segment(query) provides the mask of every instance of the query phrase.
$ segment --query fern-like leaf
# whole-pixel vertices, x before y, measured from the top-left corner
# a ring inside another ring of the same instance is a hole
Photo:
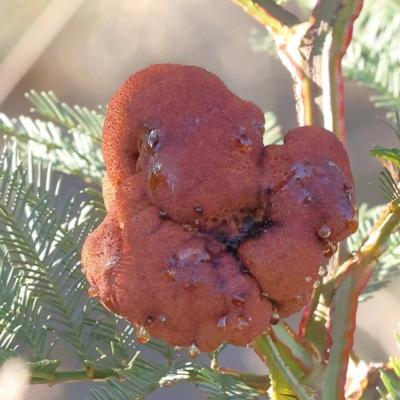
[[[26,96],[32,103],[34,107],[32,111],[37,112],[41,115],[69,129],[71,133],[78,132],[90,137],[95,141],[99,143],[101,142],[101,133],[104,120],[104,114],[82,107],[76,106],[72,107],[59,101],[59,100],[53,92],[44,92],[38,93],[33,90],[26,94]]]
[[[391,357],[389,360],[389,364],[386,368],[382,368],[380,376],[383,383],[387,391],[387,394],[382,391],[379,387],[377,389],[383,400],[400,400],[400,358],[395,358]],[[400,334],[396,332],[397,344],[400,350]]]
[[[383,0],[379,2],[372,0],[366,0],[362,12],[355,23],[353,39],[343,60],[343,68],[345,76],[359,82],[363,85],[377,92],[371,99],[377,107],[395,108],[400,109],[400,71],[398,67],[400,59],[400,53],[393,38],[400,36],[400,3],[396,0]],[[390,112],[390,117],[394,117],[394,113]]]
[[[245,399],[255,399],[259,398],[257,392],[253,389],[244,384],[241,380],[229,375],[225,375],[208,367],[204,366],[196,372],[196,375],[200,381],[199,386],[204,390],[206,398],[213,400],[222,400]]]
[[[54,169],[58,170],[67,174],[76,176],[86,181],[100,185],[102,177],[104,173],[104,167],[100,147],[92,138],[84,133],[77,131],[70,133],[51,123],[22,116],[15,120],[11,120],[5,114],[0,114],[0,130],[19,144],[20,152],[26,155],[32,153],[40,156],[40,160],[48,164],[52,163]]]
[[[374,270],[370,279],[359,300],[364,301],[371,297],[372,293],[388,285],[392,278],[400,274],[400,233],[396,232],[395,234],[391,235],[388,241],[388,249],[379,259],[378,265]],[[362,204],[359,209],[359,227],[358,231],[347,239],[347,245],[349,252],[357,251],[361,245],[363,238],[367,236],[368,233],[373,226],[379,219],[381,217],[384,206],[378,206],[368,209],[366,204]]]

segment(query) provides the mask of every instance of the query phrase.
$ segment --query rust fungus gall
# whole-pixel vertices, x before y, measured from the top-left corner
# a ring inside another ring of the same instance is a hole
[[[269,329],[270,325],[301,310],[309,300],[318,278],[326,273],[319,268],[336,250],[336,244],[357,230],[357,213],[353,179],[346,151],[334,134],[320,127],[306,126],[291,130],[285,136],[283,145],[263,145],[264,114],[257,106],[234,95],[217,76],[199,67],[166,64],[151,66],[131,76],[116,93],[108,107],[102,135],[102,148],[107,172],[103,181],[103,194],[108,213],[102,224],[86,239],[82,254],[82,262],[87,279],[106,308],[120,315],[136,326],[138,341],[145,343],[151,335],[174,346],[188,346],[190,356],[214,350],[223,342],[244,346]]]

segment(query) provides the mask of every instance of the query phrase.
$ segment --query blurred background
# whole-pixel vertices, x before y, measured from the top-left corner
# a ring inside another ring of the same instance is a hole
[[[106,104],[128,76],[153,63],[177,63],[201,66],[218,75],[235,94],[253,102],[265,111],[274,111],[284,132],[296,126],[295,108],[291,78],[280,61],[264,53],[255,53],[250,46],[251,32],[257,29],[262,32],[264,28],[230,0],[67,0],[0,0],[0,111],[11,117],[29,113],[30,107],[23,94],[29,90],[44,91],[52,90],[62,101],[92,108]],[[367,153],[373,144],[398,147],[396,136],[375,116],[384,117],[386,111],[374,109],[367,99],[374,93],[351,82],[345,82],[346,119],[348,132],[348,150],[356,182],[359,203],[379,204],[385,202],[378,184],[380,164]],[[373,298],[359,305],[355,348],[358,355],[367,361],[386,361],[389,355],[398,355],[393,333],[400,321],[400,279],[396,278],[387,288],[375,293]],[[80,383],[57,385],[52,388],[38,386],[30,387],[25,399],[84,399],[95,384]],[[250,349],[229,348],[222,355],[220,364],[265,374],[265,367]],[[158,391],[149,396],[150,400],[167,399],[201,399],[201,393],[189,384]],[[81,184],[72,178],[64,181],[67,186],[81,188]],[[295,326],[300,316],[290,319]]]

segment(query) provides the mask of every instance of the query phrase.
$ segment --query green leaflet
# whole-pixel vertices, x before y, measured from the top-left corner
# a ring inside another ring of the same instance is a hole
[[[386,161],[392,162],[398,167],[400,167],[400,150],[395,148],[387,148],[380,146],[375,146],[370,150],[370,154],[375,157]]]
[[[382,399],[387,400],[391,399],[396,400],[400,400],[400,357],[395,358],[391,357],[389,359],[390,364],[385,367],[381,369],[380,377],[386,389],[387,393],[385,393],[380,388],[376,388],[382,397]],[[398,347],[400,351],[400,334],[396,332],[395,334],[397,339]],[[389,394],[392,397],[388,397]]]

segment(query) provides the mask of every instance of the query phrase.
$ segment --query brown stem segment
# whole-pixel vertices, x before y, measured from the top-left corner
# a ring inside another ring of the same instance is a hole
[[[362,8],[363,0],[319,0],[312,13],[310,20],[304,23],[292,17],[289,12],[271,0],[256,1],[248,0],[234,0],[259,21],[268,27],[276,42],[278,53],[283,63],[292,75],[294,86],[298,119],[299,125],[319,125],[334,132],[345,146],[346,134],[344,115],[343,86],[343,80],[341,68],[341,61],[351,40],[353,25]]]
[[[104,382],[111,377],[123,381],[125,380],[121,370],[115,369],[106,369],[86,368],[88,369],[64,371],[56,371],[53,373],[39,373],[33,372],[30,380],[30,384],[46,384],[49,386],[59,383],[69,383],[90,381],[95,382]],[[259,375],[222,367],[217,367],[218,374],[232,376],[243,382],[248,386],[253,389],[259,394],[265,395],[270,386],[270,380],[269,375]],[[204,381],[196,374],[196,370],[192,370],[186,377],[160,383],[160,386],[164,386],[168,387],[177,383],[201,383]]]
[[[330,304],[330,318],[332,322],[330,332],[333,342],[330,352],[328,365],[324,375],[323,386],[323,400],[344,399],[344,389],[349,358],[353,343],[353,337],[356,325],[356,315],[358,304],[358,298],[367,284],[379,258],[387,248],[387,241],[392,233],[397,232],[400,221],[400,209],[398,204],[390,204],[384,211],[380,219],[374,226],[358,252],[341,266],[336,277]]]
[[[289,28],[300,23],[301,21],[297,17],[274,2],[274,0],[232,0],[242,6],[245,10],[262,24],[268,27],[272,32],[281,34]]]

